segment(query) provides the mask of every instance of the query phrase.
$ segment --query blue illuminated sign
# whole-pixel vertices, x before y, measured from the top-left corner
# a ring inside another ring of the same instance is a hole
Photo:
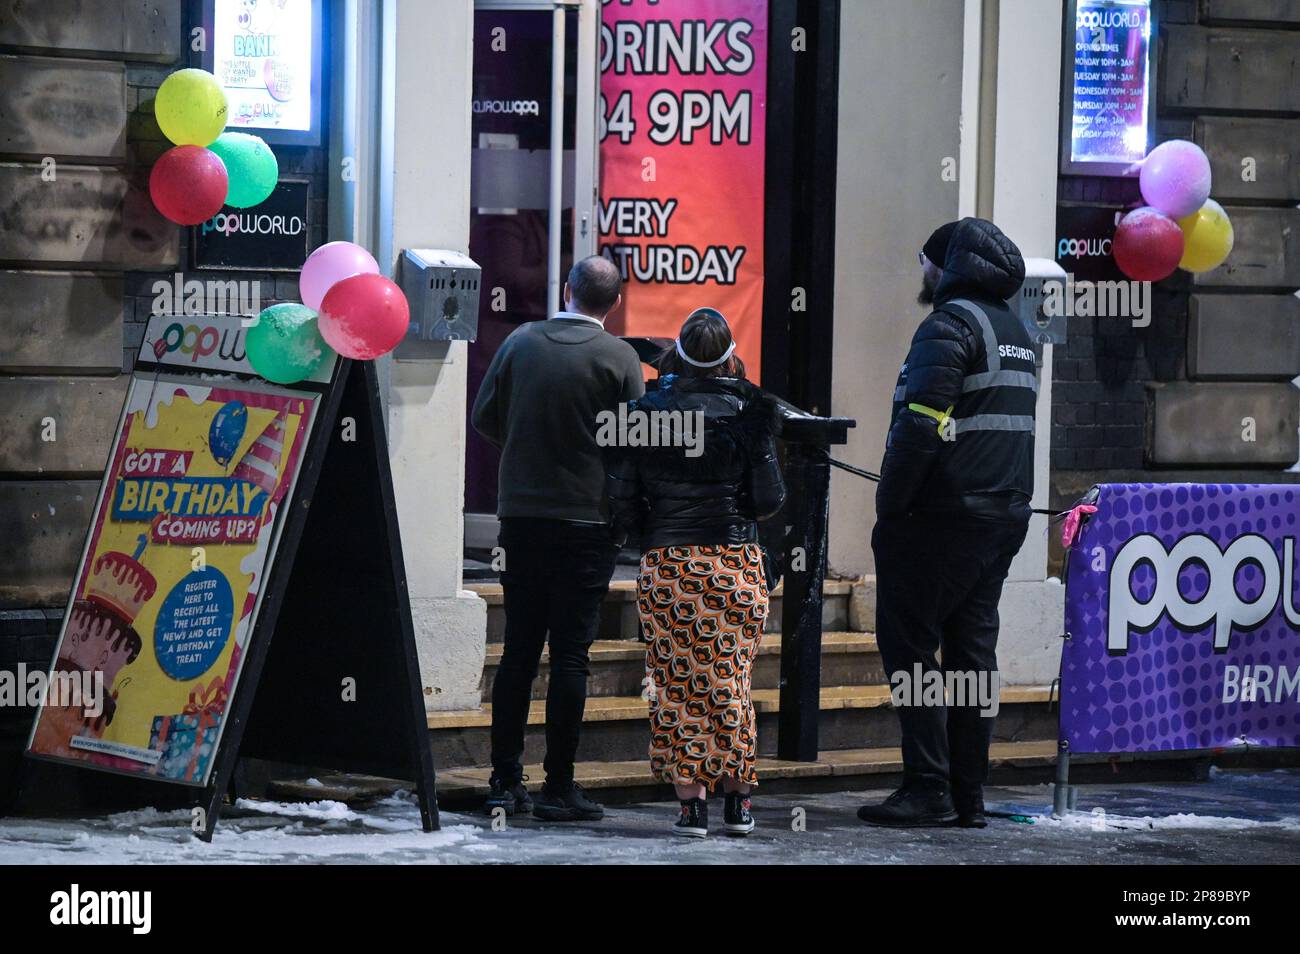
[[[1062,171],[1078,173],[1122,174],[1126,166],[1143,158],[1149,147],[1152,119],[1150,46],[1152,26],[1149,0],[1078,0],[1073,6],[1073,32],[1066,52],[1069,68],[1063,71],[1063,97],[1069,104],[1068,127],[1062,130],[1063,147],[1068,149]]]

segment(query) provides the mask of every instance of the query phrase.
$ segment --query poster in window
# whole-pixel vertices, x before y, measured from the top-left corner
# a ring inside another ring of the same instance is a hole
[[[229,105],[228,130],[255,133],[273,144],[317,145],[321,142],[322,50],[322,5],[320,0],[208,0],[211,48],[204,65],[214,73],[225,90]]]

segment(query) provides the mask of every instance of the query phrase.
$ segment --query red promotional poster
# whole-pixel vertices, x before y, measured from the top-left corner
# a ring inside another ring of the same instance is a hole
[[[611,320],[611,329],[621,334],[674,337],[686,315],[699,306],[715,307],[728,318],[751,380],[759,379],[763,291],[764,171],[766,104],[767,0],[704,0],[684,7],[634,0],[604,5],[601,32],[601,202],[598,222],[601,251],[619,265],[625,281],[623,310]]]

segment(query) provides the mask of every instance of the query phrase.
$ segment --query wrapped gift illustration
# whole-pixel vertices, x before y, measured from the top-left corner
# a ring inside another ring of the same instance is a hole
[[[180,714],[154,717],[149,748],[161,752],[162,756],[157,766],[156,774],[172,780],[193,781],[201,777],[204,769],[214,753],[221,720],[227,699],[226,689],[220,678],[216,678],[206,687],[201,685],[191,692],[189,701]]]

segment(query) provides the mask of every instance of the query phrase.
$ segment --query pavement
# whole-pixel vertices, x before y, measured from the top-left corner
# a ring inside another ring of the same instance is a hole
[[[672,801],[610,807],[603,822],[554,825],[520,817],[497,829],[484,815],[443,812],[440,832],[423,833],[413,798],[404,792],[355,807],[332,801],[301,803],[242,800],[222,817],[212,844],[203,844],[191,835],[189,812],[134,811],[89,819],[0,819],[0,864],[302,863],[555,864],[1291,864],[1300,856],[1300,769],[1265,772],[1216,771],[1204,782],[1080,786],[1079,810],[1061,818],[1050,817],[1051,787],[1042,785],[988,789],[988,808],[1019,816],[1015,819],[998,817],[985,830],[889,830],[866,827],[854,817],[857,806],[883,798],[886,792],[754,795],[757,830],[747,838],[684,839],[668,833],[677,808]]]

